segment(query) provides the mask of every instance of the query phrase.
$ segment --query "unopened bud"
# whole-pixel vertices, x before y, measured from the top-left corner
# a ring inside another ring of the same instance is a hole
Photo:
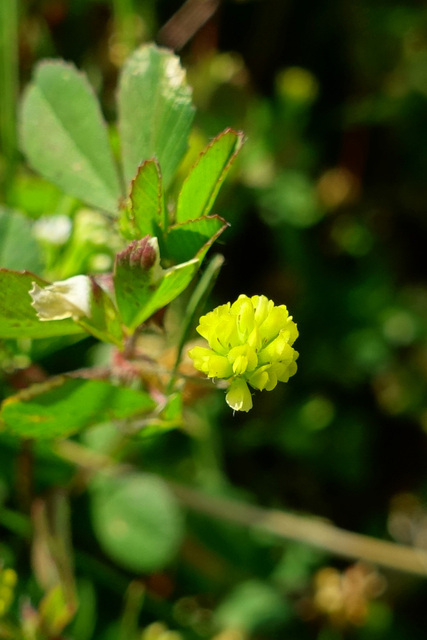
[[[117,254],[117,261],[124,266],[128,265],[132,268],[141,268],[146,271],[150,270],[156,263],[158,255],[157,246],[157,239],[147,235],[144,238],[132,241],[124,250]]]

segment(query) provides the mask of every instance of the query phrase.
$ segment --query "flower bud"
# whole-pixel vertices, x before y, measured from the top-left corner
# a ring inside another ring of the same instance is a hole
[[[157,239],[147,235],[144,238],[132,241],[125,249],[117,254],[117,263],[123,266],[129,266],[132,268],[140,268],[146,271],[150,270],[156,263],[158,256],[158,252]]]

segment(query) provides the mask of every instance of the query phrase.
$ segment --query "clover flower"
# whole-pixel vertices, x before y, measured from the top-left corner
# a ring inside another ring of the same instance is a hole
[[[273,390],[279,382],[286,382],[297,370],[296,360],[299,355],[292,346],[298,335],[297,327],[284,305],[276,306],[267,297],[257,295],[250,297],[242,294],[233,304],[229,303],[220,306],[200,318],[197,332],[208,341],[209,348],[197,346],[191,349],[188,353],[193,362],[195,368],[212,378],[226,379],[230,383],[225,401],[233,410],[248,411],[252,408],[252,399],[248,384],[256,390]]]

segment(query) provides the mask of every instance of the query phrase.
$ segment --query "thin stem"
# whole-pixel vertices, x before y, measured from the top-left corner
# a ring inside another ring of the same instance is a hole
[[[14,174],[17,158],[16,110],[18,87],[18,0],[1,0],[0,5],[0,132],[0,144],[6,165],[2,181],[2,190],[6,190]]]
[[[16,466],[16,485],[18,497],[21,505],[22,510],[26,513],[30,512],[32,502],[34,493],[34,458],[33,441],[29,439],[22,440],[20,450],[17,457]]]
[[[126,591],[125,596],[124,610],[121,621],[119,633],[119,640],[129,640],[137,637],[138,631],[138,623],[139,617],[143,604],[145,593],[145,586],[141,580],[133,580],[129,585]]]
[[[212,258],[200,279],[191,297],[187,307],[183,321],[183,329],[179,341],[173,372],[168,384],[167,394],[172,393],[177,377],[183,349],[188,338],[198,312],[201,308],[212,289],[224,261],[224,256],[217,254]]]
[[[133,0],[112,0],[114,15],[115,28],[117,36],[117,41],[119,45],[125,48],[127,56],[136,46],[137,42],[135,24],[135,12],[133,4]]]
[[[425,550],[376,539],[365,535],[348,532],[320,519],[292,514],[276,510],[269,510],[235,501],[206,495],[196,490],[177,484],[169,484],[173,491],[180,501],[189,508],[212,517],[248,527],[252,527],[282,539],[290,539],[323,549],[335,555],[353,559],[357,559],[380,565],[387,568],[411,573],[427,577],[427,554]]]
[[[390,569],[427,577],[427,551],[421,549],[380,540],[369,536],[348,532],[320,519],[292,514],[276,510],[271,510],[228,499],[210,496],[203,492],[169,481],[168,485],[178,499],[185,507],[213,518],[227,521],[248,528],[254,528],[283,540],[295,540],[327,551],[333,555],[365,561]],[[55,445],[56,453],[65,459],[93,472],[100,471],[118,473],[128,471],[130,466],[117,463],[106,455],[93,452],[75,442],[63,440]]]
[[[160,29],[157,39],[158,43],[171,48],[176,51],[181,50],[186,43],[192,38],[215,13],[219,8],[221,0],[187,0],[173,15],[164,26]]]

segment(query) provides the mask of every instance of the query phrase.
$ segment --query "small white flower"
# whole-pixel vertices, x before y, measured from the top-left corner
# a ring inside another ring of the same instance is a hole
[[[78,275],[65,280],[55,282],[43,288],[33,281],[32,289],[28,292],[32,298],[32,305],[35,309],[40,320],[44,321],[65,319],[70,317],[76,320],[84,316],[91,316],[92,283],[89,277],[84,275]]]

